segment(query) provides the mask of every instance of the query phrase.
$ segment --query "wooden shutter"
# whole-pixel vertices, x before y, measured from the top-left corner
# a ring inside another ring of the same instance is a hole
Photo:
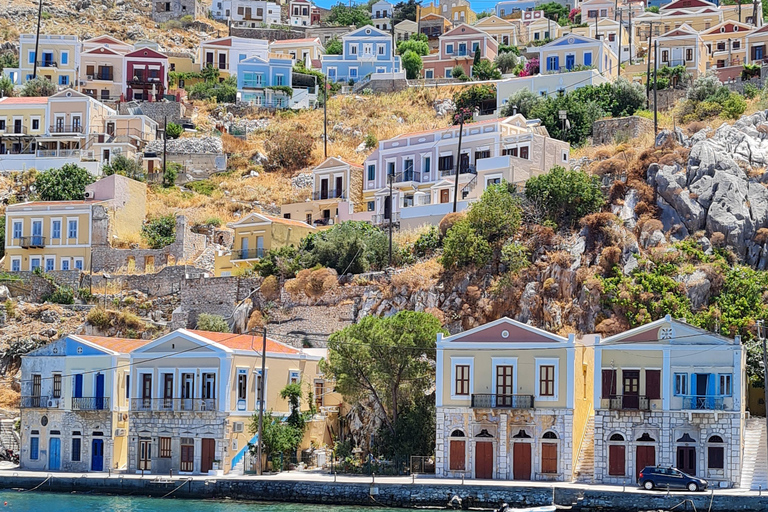
[[[625,476],[625,445],[609,445],[609,475],[616,476]]]
[[[708,449],[708,469],[724,469],[724,448],[720,446],[709,446]]]
[[[617,388],[617,374],[616,370],[612,369],[602,369],[602,398],[607,400],[610,396],[618,393]]]
[[[541,462],[541,469],[542,473],[557,473],[557,469],[558,465],[557,460],[557,443],[542,443]]]
[[[660,388],[661,370],[645,370],[646,382],[646,392],[645,394],[647,398],[653,400],[661,398],[660,392]]]
[[[449,466],[450,470],[459,470],[461,471],[465,470],[465,441],[450,441],[450,453]]]

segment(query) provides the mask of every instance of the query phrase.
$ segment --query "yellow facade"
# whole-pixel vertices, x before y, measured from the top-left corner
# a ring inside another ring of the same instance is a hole
[[[307,58],[313,60],[320,59],[324,53],[324,49],[318,38],[307,38],[303,39],[294,39],[274,41],[268,46],[271,53],[279,55],[288,55],[294,60],[306,63]]]
[[[509,21],[493,15],[482,19],[473,26],[478,29],[482,30],[490,35],[501,45],[513,46],[518,44],[516,25]]]
[[[420,8],[420,16],[423,17],[432,14],[443,16],[456,26],[462,23],[473,24],[477,21],[477,15],[471,8],[470,4],[464,0],[443,0],[438,3],[433,2]]]
[[[37,69],[38,75],[46,78],[56,85],[76,87],[79,60],[80,44],[78,37],[74,35],[40,35],[36,58],[35,53],[36,35],[24,34],[19,37],[19,62],[20,84],[25,83],[33,72],[35,59],[38,65]]]
[[[735,21],[725,21],[700,34],[707,51],[702,57],[706,60],[709,68],[715,68],[744,65],[747,61],[746,56],[747,47],[746,37],[753,27],[745,23],[739,23]]]
[[[46,111],[48,98],[36,98],[9,97],[0,99],[0,155],[10,154],[33,153],[33,143],[35,137],[44,135],[46,128]]]

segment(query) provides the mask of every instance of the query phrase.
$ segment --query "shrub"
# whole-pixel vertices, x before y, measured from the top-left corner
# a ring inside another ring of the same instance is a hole
[[[94,176],[85,169],[74,164],[65,164],[61,168],[48,170],[38,174],[35,183],[39,197],[43,201],[52,201],[83,200],[86,186],[94,182],[95,180]]]
[[[482,238],[493,245],[515,234],[519,230],[521,219],[521,212],[518,202],[511,194],[508,185],[504,184],[489,186],[483,193],[479,201],[472,204],[467,214],[467,218],[471,225]]]
[[[199,194],[204,195],[210,197],[217,188],[211,181],[207,180],[202,180],[188,183],[184,186],[190,189]]]
[[[502,74],[493,62],[486,60],[481,60],[475,64],[472,69],[472,76],[478,80],[498,80],[502,78]]]
[[[44,301],[60,304],[74,304],[74,290],[67,286],[60,286],[55,289],[49,296],[44,297]]]
[[[179,124],[171,122],[167,124],[165,132],[166,136],[170,139],[178,139],[183,132],[183,127]]]
[[[364,141],[366,149],[371,149],[376,147],[378,143],[378,141],[376,137],[373,133],[369,132],[365,137]]]
[[[53,95],[56,91],[56,85],[46,78],[38,75],[36,78],[28,81],[23,85],[21,90],[20,95],[26,97],[41,97]]]
[[[89,288],[79,288],[77,294],[80,299],[87,303],[93,300],[93,295],[90,290]]]
[[[118,174],[139,181],[145,181],[145,175],[142,166],[135,160],[129,158],[121,154],[114,157],[111,162],[105,164],[102,168],[103,173],[108,176],[114,174]]]
[[[266,277],[262,283],[260,288],[260,292],[265,299],[272,301],[278,299],[280,296],[280,285],[278,280],[276,276],[272,275]]]
[[[231,332],[230,328],[226,321],[222,316],[213,314],[200,313],[197,318],[196,328],[203,331],[227,333]]]
[[[745,83],[743,88],[744,96],[749,99],[753,99],[758,96],[760,91],[754,84],[750,83]]]
[[[413,35],[410,39],[403,41],[398,41],[397,46],[397,53],[400,55],[404,55],[408,51],[412,51],[419,56],[425,56],[429,54],[429,48],[428,43],[418,38],[414,38]]]
[[[505,265],[508,272],[516,273],[526,267],[530,264],[529,257],[529,250],[524,246],[516,242],[511,242],[503,245],[501,252],[501,262]]]
[[[9,77],[5,76],[0,76],[0,94],[3,97],[8,97],[13,96],[14,88],[14,83]]]
[[[149,220],[142,228],[141,236],[152,249],[160,249],[175,242],[175,234],[176,220],[174,215],[170,214]]]
[[[264,170],[268,172],[284,170],[291,172],[304,168],[309,164],[314,143],[313,139],[309,134],[302,132],[290,132],[285,131],[274,134],[265,140],[265,147],[268,158],[264,166]]]
[[[715,74],[709,74],[697,78],[687,92],[687,99],[700,102],[704,101],[708,98],[713,97],[722,85]]]
[[[540,95],[533,93],[529,88],[524,88],[518,91],[517,91],[509,97],[506,104],[502,109],[502,116],[504,117],[513,115],[516,112],[521,114],[528,119],[533,108],[540,102],[544,101]]]
[[[493,100],[495,104],[496,94],[496,88],[494,84],[476,85],[464,88],[454,94],[453,101],[457,110],[462,109],[469,109],[473,111],[482,104],[487,101]]]
[[[555,166],[550,172],[530,179],[526,182],[525,191],[526,198],[540,204],[546,212],[548,218],[557,224],[573,226],[584,216],[598,211],[602,208],[605,200],[597,179],[588,175],[582,171],[566,171],[563,167]]]
[[[490,244],[480,236],[472,226],[467,218],[463,218],[454,224],[449,230],[443,242],[444,251],[441,259],[441,263],[445,269],[462,268],[470,265],[483,266],[488,262],[492,254],[492,250]]]
[[[741,115],[746,110],[747,106],[746,100],[739,94],[735,92],[731,92],[727,100],[722,105],[722,114],[729,119],[738,119]]]
[[[430,226],[428,230],[420,235],[414,243],[413,250],[415,255],[420,258],[432,253],[436,251],[440,246],[440,235],[438,229],[434,226]]]
[[[412,50],[407,50],[402,56],[402,65],[406,72],[406,79],[417,79],[423,66],[423,62],[421,56]]]
[[[208,218],[204,220],[203,224],[209,226],[216,227],[220,227],[222,224],[222,220],[218,217],[208,217]]]
[[[265,255],[254,264],[254,270],[263,277],[274,276],[283,279],[293,278],[302,267],[299,255],[299,251],[293,246],[285,246],[275,249],[271,249],[267,251]]]
[[[341,41],[336,38],[332,38],[326,43],[325,48],[325,54],[330,55],[342,55],[343,51],[343,45]]]
[[[304,253],[304,266],[308,268],[317,265],[334,269],[340,276],[348,273],[357,274],[373,269],[380,269],[387,265],[389,241],[387,233],[365,222],[357,221],[347,221],[335,225],[329,229],[306,237],[302,243],[302,249]],[[397,246],[393,243],[393,255],[397,253]]]
[[[465,80],[469,80],[469,78],[466,74],[462,66],[458,65],[457,65],[452,68],[451,73],[451,77],[455,79],[467,81]]]
[[[182,168],[181,164],[174,162],[166,162],[166,167],[163,173],[162,182],[162,186],[166,188],[174,187],[179,173]]]
[[[236,77],[230,76],[222,82],[208,80],[194,84],[188,90],[190,99],[203,100],[215,98],[218,103],[235,103],[237,95],[237,86]]]
[[[88,314],[86,318],[87,322],[101,330],[107,329],[110,325],[111,319],[109,315],[106,310],[99,306],[91,309]]]
[[[446,214],[440,222],[438,227],[441,237],[445,237],[450,229],[454,225],[460,220],[466,217],[466,212],[453,212]]]
[[[507,52],[503,53],[499,53],[496,58],[494,62],[496,66],[500,71],[500,72],[505,74],[510,72],[516,67],[518,63],[518,59],[516,54],[512,52]]]

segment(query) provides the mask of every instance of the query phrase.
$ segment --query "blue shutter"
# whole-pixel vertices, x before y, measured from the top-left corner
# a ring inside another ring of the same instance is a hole
[[[690,376],[689,391],[685,394],[689,395],[688,401],[685,408],[695,409],[696,403],[696,399],[695,395],[697,387],[697,374],[693,373]]]
[[[31,437],[30,442],[30,460],[37,460],[39,457],[39,437]]]
[[[708,410],[714,409],[715,406],[716,382],[715,374],[709,373],[711,374],[707,374],[707,399],[706,401]]]
[[[592,64],[592,56],[591,52],[585,52],[584,55],[583,59],[584,61],[584,66],[591,66]]]

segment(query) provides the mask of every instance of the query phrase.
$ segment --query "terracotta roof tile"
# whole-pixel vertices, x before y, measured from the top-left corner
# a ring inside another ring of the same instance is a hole
[[[262,335],[236,334],[194,330],[190,330],[190,332],[214,342],[234,350],[252,350],[259,351],[262,345]],[[296,354],[300,354],[301,350],[271,339],[267,338],[267,353]]]
[[[297,43],[319,42],[319,38],[301,38],[299,39],[294,39],[274,41],[269,45],[289,45]]]
[[[120,353],[128,353],[145,345],[151,342],[153,340],[134,339],[130,339],[110,337],[90,336],[78,335],[77,337],[104,348],[113,351]]]
[[[48,104],[48,97],[7,97],[0,100],[0,105],[13,104]]]
[[[282,224],[291,225],[299,227],[305,227],[313,228],[310,225],[298,220],[289,219],[267,215],[262,213],[261,215],[268,218],[273,222],[282,223]]]

